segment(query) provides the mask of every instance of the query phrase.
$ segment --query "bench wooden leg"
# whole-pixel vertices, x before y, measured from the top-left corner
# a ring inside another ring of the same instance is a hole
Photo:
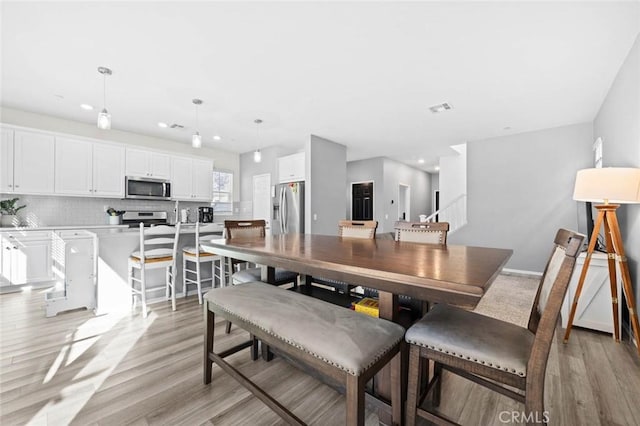
[[[258,358],[258,339],[252,334],[250,334],[250,338],[252,342],[251,355],[251,357],[252,361],[256,361]]]
[[[391,361],[391,392],[392,414],[392,425],[401,425],[403,416],[402,391],[403,380],[402,379],[402,358],[403,354],[400,350],[393,358]]]
[[[414,345],[411,345],[409,353],[408,381],[408,385],[406,407],[406,420],[405,424],[408,426],[414,426],[416,422],[416,414],[420,391],[420,348]]]
[[[231,322],[227,320],[226,323],[225,328],[225,332],[226,334],[230,334],[231,330],[231,326],[232,324]]]
[[[365,383],[362,377],[348,374],[346,384],[346,426],[364,426],[365,402]]]
[[[273,354],[268,345],[262,341],[261,344],[261,349],[262,357],[265,362],[269,362],[273,360]]]
[[[204,306],[205,335],[204,342],[204,369],[203,367],[204,375],[203,380],[204,384],[209,384],[211,381],[213,362],[209,354],[213,352],[214,342],[214,332],[215,314],[208,309],[208,302],[205,301]]]

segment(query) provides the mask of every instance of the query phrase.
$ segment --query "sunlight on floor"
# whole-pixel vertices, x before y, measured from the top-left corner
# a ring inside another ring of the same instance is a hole
[[[102,384],[157,318],[157,314],[151,312],[147,319],[142,319],[134,326],[134,330],[127,328],[114,337],[101,352],[88,362],[67,386],[63,387],[56,398],[50,399],[28,423],[32,425],[41,424],[69,424],[92,397],[100,388]],[[69,341],[62,348],[46,375],[43,383],[49,382],[65,367],[69,366],[116,325],[126,314],[120,313],[92,318],[81,325],[68,337]]]

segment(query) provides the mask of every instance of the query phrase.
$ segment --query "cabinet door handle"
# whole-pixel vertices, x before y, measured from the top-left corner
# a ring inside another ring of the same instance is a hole
[[[14,186],[10,184],[9,183],[8,187],[11,188]]]
[[[15,185],[15,188],[19,188],[19,185]]]
[[[12,248],[8,246],[5,247],[6,250],[10,250]]]
[[[18,249],[17,246],[13,246],[13,249]]]

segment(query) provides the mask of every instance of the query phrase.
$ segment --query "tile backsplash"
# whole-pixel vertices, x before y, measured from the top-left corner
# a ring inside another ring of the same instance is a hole
[[[108,217],[105,211],[105,207],[111,207],[117,210],[142,210],[167,211],[170,224],[176,221],[174,213],[175,201],[133,200],[128,200],[105,198],[68,197],[56,196],[47,196],[0,194],[0,198],[20,198],[18,205],[26,205],[27,207],[21,210],[18,215],[22,225],[31,227],[46,226],[64,226],[108,224]],[[189,221],[194,223],[197,219],[197,207],[211,205],[203,202],[179,202],[179,209],[190,208]],[[227,219],[233,219],[233,216],[214,216],[214,221],[218,222]]]

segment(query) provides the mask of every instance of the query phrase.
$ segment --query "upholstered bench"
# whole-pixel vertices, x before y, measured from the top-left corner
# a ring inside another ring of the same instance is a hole
[[[400,377],[400,349],[404,339],[404,328],[392,322],[367,316],[311,297],[260,282],[249,282],[241,285],[214,289],[205,294],[205,337],[204,384],[210,383],[214,362],[244,386],[290,424],[304,424],[301,420],[223,359],[240,350],[254,345],[255,338],[287,355],[344,384],[346,388],[346,425],[364,425],[365,385],[368,380],[390,361],[397,374],[391,374],[395,379]],[[249,332],[252,340],[221,352],[214,352],[214,325],[215,315],[219,315]],[[400,384],[399,379],[392,383],[391,397],[393,424],[401,424]]]

